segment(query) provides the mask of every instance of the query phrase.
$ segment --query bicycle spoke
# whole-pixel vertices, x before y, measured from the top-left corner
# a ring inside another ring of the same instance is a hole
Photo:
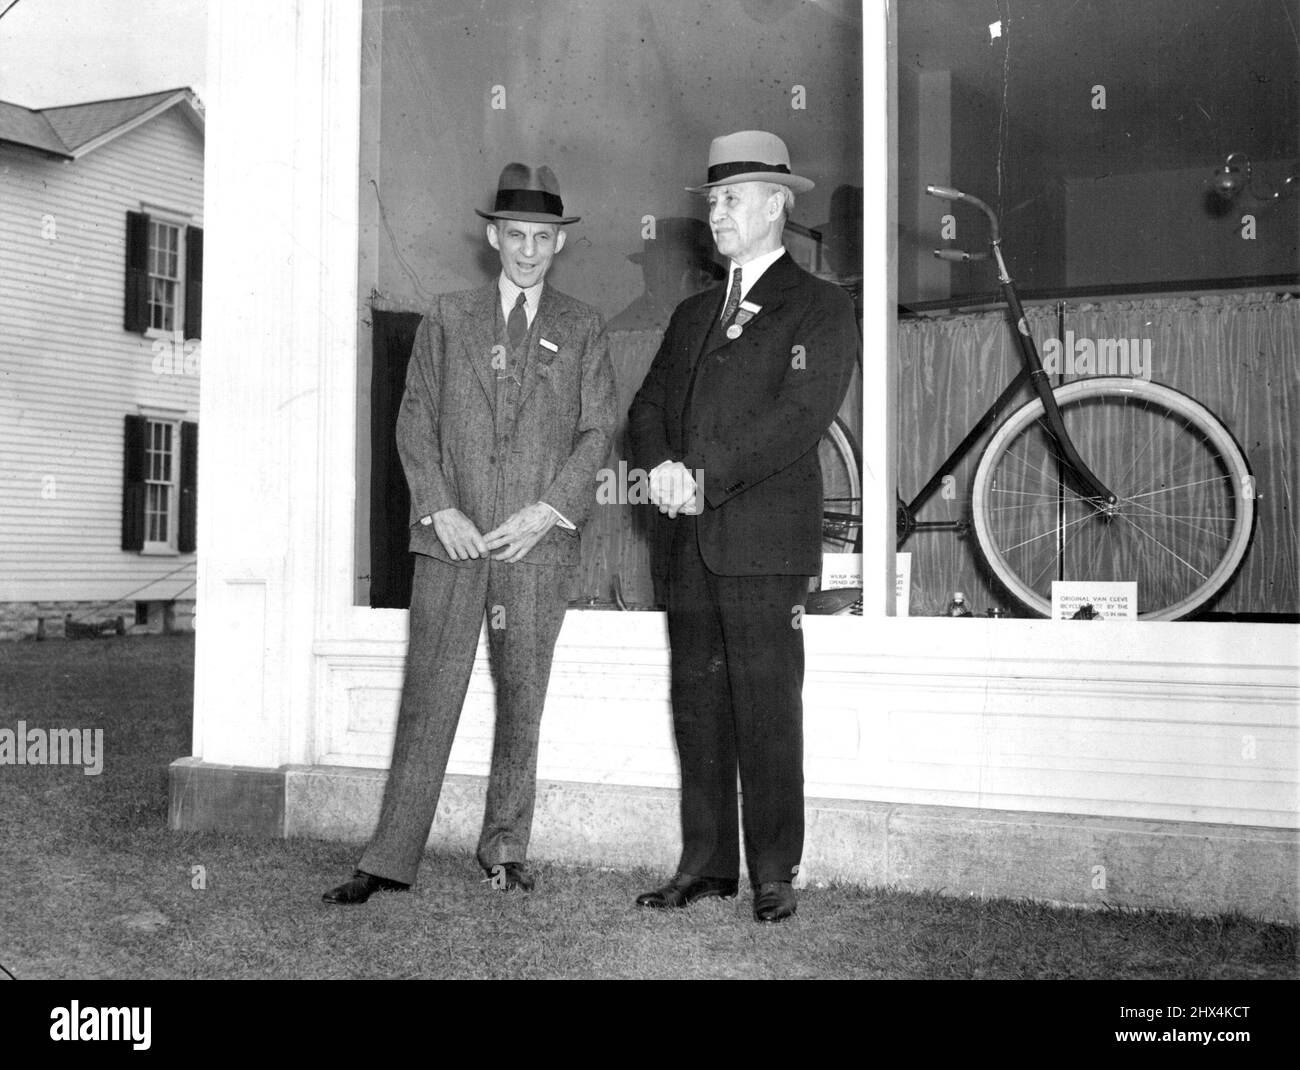
[[[1054,525],[1051,529],[1002,549],[1005,554],[1047,537],[1057,535],[1057,529]],[[1091,519],[1091,515],[1081,517],[1060,526],[1062,530],[1068,529]]]
[[[1218,483],[1229,482],[1226,476],[1214,476],[1202,480],[1198,480],[1169,487],[1163,487],[1156,490],[1142,492],[1125,496],[1123,501],[1133,501],[1139,498],[1145,498],[1167,493],[1172,493],[1178,490],[1185,489],[1192,487]]]
[[[1195,573],[1203,580],[1207,578],[1206,574],[1202,572],[1171,548],[1167,546],[1129,518],[1121,514],[1119,519],[1131,525],[1137,532],[1156,544],[1169,555]]]

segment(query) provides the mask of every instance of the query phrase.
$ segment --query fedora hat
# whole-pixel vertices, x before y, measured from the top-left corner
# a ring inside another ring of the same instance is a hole
[[[501,173],[492,211],[475,210],[477,214],[486,219],[508,219],[531,222],[566,224],[580,221],[578,216],[565,217],[557,179],[551,169],[544,165],[534,169],[524,164],[514,162],[506,165]]]
[[[788,148],[780,137],[766,131],[746,130],[714,138],[709,149],[707,182],[699,187],[687,187],[688,192],[701,193],[713,187],[752,181],[777,183],[785,185],[798,194],[814,188],[814,181],[791,173]]]

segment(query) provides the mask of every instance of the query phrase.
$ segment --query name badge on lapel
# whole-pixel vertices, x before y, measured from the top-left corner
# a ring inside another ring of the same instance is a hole
[[[739,305],[735,320],[726,330],[726,336],[732,341],[742,336],[744,326],[760,312],[762,306],[746,301],[741,301]]]
[[[553,354],[557,354],[560,348],[555,344],[544,338],[540,338],[539,343],[542,347]]]

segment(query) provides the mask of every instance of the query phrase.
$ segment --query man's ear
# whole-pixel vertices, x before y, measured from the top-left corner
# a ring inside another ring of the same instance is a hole
[[[555,248],[555,252],[557,253],[563,249],[567,237],[565,229],[562,227],[557,229]]]
[[[489,221],[486,227],[487,238],[493,249],[500,251],[500,241],[496,223],[493,221]]]

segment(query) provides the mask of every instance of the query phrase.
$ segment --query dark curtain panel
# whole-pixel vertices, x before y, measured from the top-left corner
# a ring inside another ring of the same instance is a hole
[[[395,441],[395,428],[415,333],[422,317],[419,313],[372,311],[373,373],[371,387],[371,413],[370,604],[373,608],[409,608],[413,574],[413,559],[408,549],[410,497]]]

